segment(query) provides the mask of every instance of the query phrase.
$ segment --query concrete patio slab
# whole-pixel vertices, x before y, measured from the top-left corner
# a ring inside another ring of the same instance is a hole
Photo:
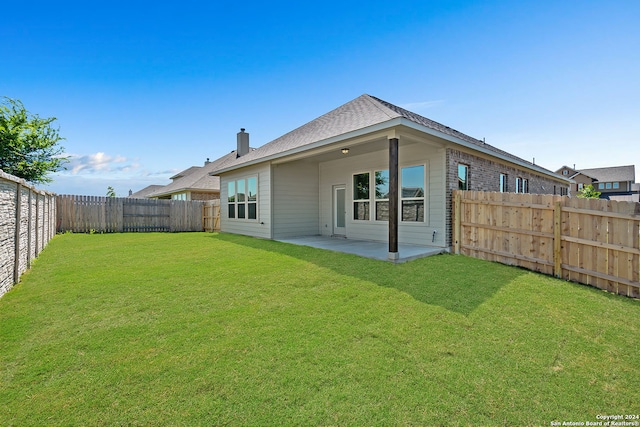
[[[339,252],[353,254],[368,258],[393,262],[400,263],[416,259],[447,252],[445,248],[400,244],[398,246],[398,259],[389,259],[388,244],[384,242],[365,241],[321,236],[306,236],[286,239],[277,239],[281,242],[307,246]]]

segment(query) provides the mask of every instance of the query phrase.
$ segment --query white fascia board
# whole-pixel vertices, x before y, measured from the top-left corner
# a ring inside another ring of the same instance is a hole
[[[575,181],[563,177],[538,166],[503,155],[503,154],[469,142],[451,135],[446,134],[437,130],[421,125],[409,120],[402,118],[401,120],[401,124],[408,127],[437,137],[471,149],[500,159],[510,163],[518,165],[525,168],[534,170],[545,175],[571,183]]]
[[[473,144],[461,139],[414,122],[402,117],[397,117],[381,123],[360,129],[333,137],[308,144],[289,150],[258,158],[250,161],[209,173],[209,175],[218,175],[238,169],[281,158],[291,155],[333,144],[338,142],[401,125],[439,138],[488,155],[525,168],[534,170],[545,175],[571,183],[575,181],[563,177],[538,166],[534,165],[509,157],[488,149],[479,145]]]
[[[398,117],[391,120],[367,127],[329,138],[281,152],[271,155],[259,158],[243,163],[231,167],[225,168],[209,173],[209,175],[217,175],[238,169],[281,158],[306,151],[334,144],[339,142],[345,140],[365,135],[369,133],[376,132],[402,124],[402,119]]]

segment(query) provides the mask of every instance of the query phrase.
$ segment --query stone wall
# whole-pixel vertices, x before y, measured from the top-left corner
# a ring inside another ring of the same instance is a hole
[[[20,275],[30,267],[32,262],[55,234],[55,195],[47,192],[37,190],[20,178],[7,174],[0,170],[0,297],[15,285],[19,281]]]

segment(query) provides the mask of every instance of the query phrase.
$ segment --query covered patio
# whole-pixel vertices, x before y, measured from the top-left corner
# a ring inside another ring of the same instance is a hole
[[[401,263],[416,259],[447,252],[445,248],[434,247],[403,244],[398,244],[398,259],[389,259],[389,248],[387,242],[382,242],[359,240],[355,240],[343,238],[322,236],[303,236],[276,240],[281,242],[312,247],[357,255],[362,257],[393,262],[396,263]]]

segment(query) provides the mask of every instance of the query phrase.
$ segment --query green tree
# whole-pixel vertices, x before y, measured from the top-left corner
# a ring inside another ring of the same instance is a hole
[[[24,179],[32,183],[45,183],[53,181],[47,174],[61,169],[68,158],[63,156],[64,148],[57,143],[65,139],[59,136],[59,130],[51,126],[57,118],[41,118],[28,112],[21,101],[4,97],[0,102],[0,168],[5,172]]]
[[[578,191],[577,196],[579,198],[599,198],[601,194],[601,192],[596,191],[593,186],[593,185],[590,184],[588,185],[583,186],[582,190]]]
[[[108,185],[107,192],[106,196],[109,197],[114,198],[116,197],[116,193],[113,187]]]

